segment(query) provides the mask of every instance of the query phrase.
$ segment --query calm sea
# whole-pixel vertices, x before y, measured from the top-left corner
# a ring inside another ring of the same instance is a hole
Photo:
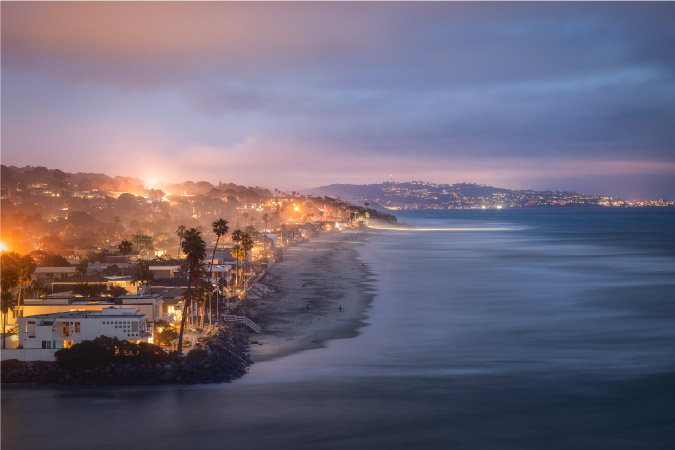
[[[400,221],[415,225],[414,229],[381,231],[368,237],[368,244],[358,250],[373,272],[372,288],[376,295],[366,324],[357,338],[329,342],[329,346],[254,365],[246,378],[230,384],[188,387],[2,390],[2,449],[225,449],[671,449],[675,447],[675,210],[549,209],[451,212],[427,211],[399,214]]]

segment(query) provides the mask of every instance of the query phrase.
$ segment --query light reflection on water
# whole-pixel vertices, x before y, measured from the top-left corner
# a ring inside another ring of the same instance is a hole
[[[249,375],[229,385],[185,387],[7,390],[3,393],[3,448],[59,449],[114,448],[126,446],[164,449],[183,448],[351,448],[468,448],[493,449],[671,448],[675,438],[675,297],[674,213],[669,212],[641,216],[639,212],[502,212],[498,215],[411,214],[403,219],[424,228],[439,228],[421,233],[382,230],[368,237],[370,243],[358,250],[376,275],[373,284],[377,294],[361,336],[327,343],[327,348],[311,350],[253,366]],[[449,228],[484,228],[480,233],[459,231],[447,232]],[[652,240],[638,232],[649,229]],[[77,422],[77,434],[68,431]]]

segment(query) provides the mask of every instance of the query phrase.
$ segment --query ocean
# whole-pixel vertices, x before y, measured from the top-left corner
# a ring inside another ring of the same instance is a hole
[[[230,384],[202,386],[2,389],[2,449],[58,450],[139,448],[152,449],[482,449],[672,449],[675,444],[675,209],[517,209],[515,210],[398,212],[398,218],[413,227],[372,232],[358,252],[373,274],[370,284],[374,297],[367,321],[356,338],[331,341],[324,347],[253,365],[248,375]]]

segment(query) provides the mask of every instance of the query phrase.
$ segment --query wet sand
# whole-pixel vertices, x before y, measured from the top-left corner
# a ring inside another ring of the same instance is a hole
[[[326,233],[289,248],[284,253],[284,260],[272,265],[260,283],[267,292],[254,302],[256,320],[263,328],[263,333],[251,335],[252,341],[260,343],[251,345],[251,355],[255,362],[266,361],[306,349],[322,347],[327,340],[350,338],[358,335],[373,297],[368,281],[372,275],[365,264],[359,260],[356,247],[364,244],[368,231],[346,231],[339,233]]]

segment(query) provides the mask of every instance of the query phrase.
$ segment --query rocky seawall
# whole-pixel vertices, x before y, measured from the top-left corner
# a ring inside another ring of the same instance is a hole
[[[129,362],[125,363],[115,362],[93,365],[82,365],[78,367],[69,367],[58,362],[23,362],[16,360],[2,361],[2,384],[79,385],[141,385],[219,383],[231,381],[244,375],[252,362],[248,353],[248,339],[246,330],[238,327],[226,330],[221,330],[204,339],[198,348],[189,353],[187,357],[174,356],[168,361],[154,363],[150,362]]]

